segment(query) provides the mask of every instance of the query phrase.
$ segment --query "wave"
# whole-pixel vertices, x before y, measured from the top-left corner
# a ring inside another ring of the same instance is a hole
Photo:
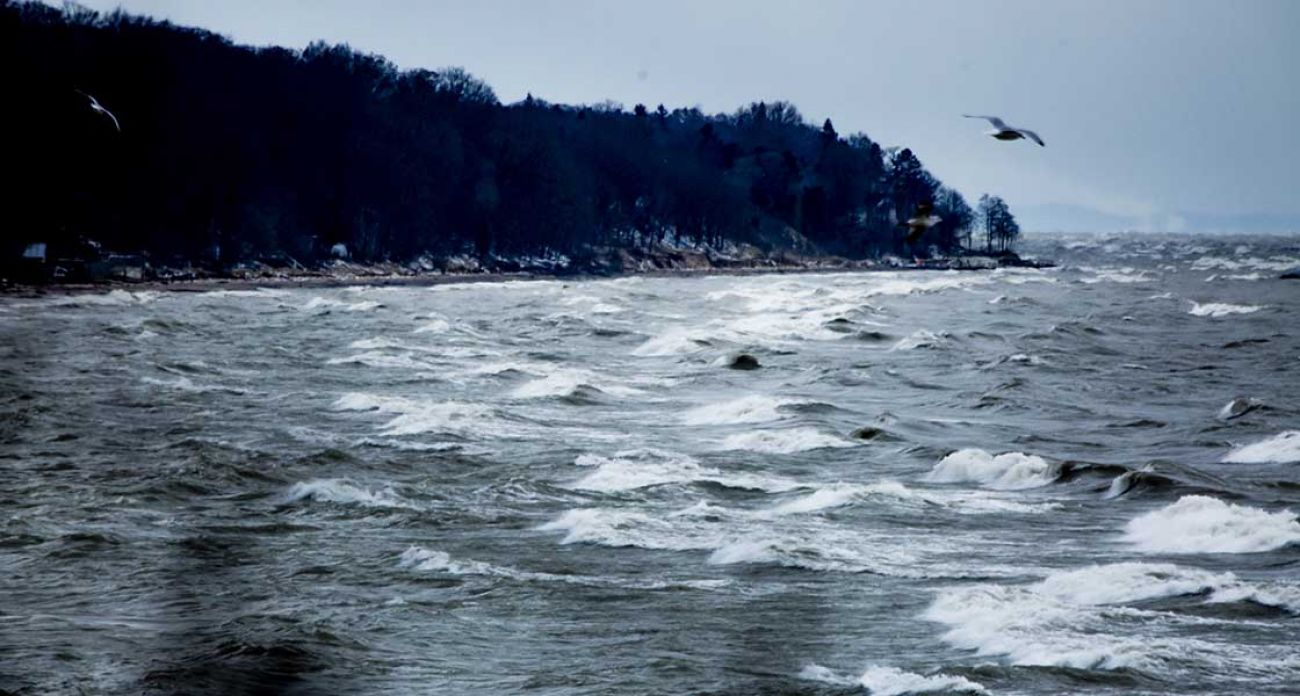
[[[1201,304],[1193,301],[1193,306],[1188,313],[1197,316],[1214,318],[1237,314],[1246,314],[1253,313],[1265,308],[1265,306],[1249,305],[1238,305],[1226,303],[1211,303]]]
[[[890,350],[897,351],[936,348],[946,343],[950,336],[947,332],[936,333],[925,330],[918,330],[894,344]]]
[[[804,667],[798,675],[802,679],[820,682],[837,686],[866,688],[872,696],[902,696],[908,694],[927,694],[943,692],[986,694],[988,692],[982,685],[959,676],[952,676],[939,673],[927,676],[887,666],[872,666],[856,678],[839,675],[827,668],[816,664],[811,664]]]
[[[426,572],[439,572],[460,576],[479,576],[501,578],[524,582],[555,582],[586,586],[611,586],[634,589],[715,589],[730,584],[730,580],[658,581],[627,580],[618,578],[529,571],[472,560],[455,560],[446,552],[411,546],[401,554],[398,560],[398,567]]]
[[[99,294],[77,294],[55,297],[43,302],[15,304],[14,307],[32,307],[48,305],[70,307],[95,306],[131,306],[147,304],[157,300],[162,294],[156,291],[129,291],[116,289],[107,293]]]
[[[1300,265],[1300,258],[1277,255],[1267,258],[1250,257],[1239,259],[1231,259],[1214,256],[1204,256],[1195,260],[1190,266],[1191,270],[1199,271],[1212,270],[1223,270],[1227,271],[1248,270],[1279,272],[1290,270]]]
[[[370,507],[417,509],[415,505],[403,499],[389,487],[377,490],[371,490],[357,485],[348,479],[339,478],[315,479],[293,484],[283,497],[284,502],[291,503],[307,500],[322,502],[359,505]]]
[[[1056,479],[1058,472],[1043,458],[1018,452],[1010,452],[994,456],[985,450],[971,448],[960,450],[946,456],[924,477],[927,481],[941,483],[977,483],[985,487],[1000,490],[1019,490],[1047,485]]]
[[[495,411],[486,405],[448,401],[442,402],[414,400],[402,397],[388,397],[353,392],[339,397],[334,404],[335,411],[370,411],[393,416],[381,429],[384,435],[412,435],[441,431],[459,432],[480,430],[493,425],[497,420]]]
[[[1092,276],[1079,279],[1083,284],[1095,284],[1106,282],[1129,284],[1153,282],[1146,270],[1138,271],[1131,267],[1127,267],[1116,269],[1096,269],[1081,267],[1081,271],[1093,272]]]
[[[775,430],[763,430],[734,434],[726,437],[721,446],[723,450],[743,450],[771,454],[791,454],[819,449],[852,447],[858,444],[823,432],[814,427],[801,427]]]
[[[594,471],[572,484],[571,488],[604,492],[618,492],[660,485],[708,482],[732,488],[777,492],[794,489],[800,484],[785,479],[738,472],[727,472],[704,466],[694,459],[686,455],[655,449],[637,449],[618,452],[609,457],[586,454],[580,455],[574,463],[579,466],[593,467]]]
[[[163,379],[146,376],[141,378],[142,383],[190,393],[207,393],[218,392],[237,395],[242,395],[248,392],[239,388],[216,385],[207,385],[197,384],[184,375],[180,375],[173,379]]]
[[[1188,495],[1161,509],[1146,513],[1132,520],[1126,525],[1124,539],[1141,551],[1152,553],[1247,553],[1274,550],[1300,541],[1300,524],[1295,513],[1288,511],[1270,512],[1257,508],[1229,503],[1208,496]]]
[[[1215,660],[1225,657],[1213,645],[1189,639],[1114,635],[1107,632],[1134,622],[1114,622],[1114,615],[1150,617],[1139,625],[1148,625],[1156,618],[1178,623],[1179,615],[1149,612],[1124,606],[1163,598],[1186,597],[1202,603],[1233,602],[1244,599],[1264,603],[1280,602],[1289,611],[1295,611],[1298,597],[1289,586],[1272,587],[1247,584],[1230,573],[1215,573],[1168,564],[1120,563],[1056,572],[1036,583],[1015,586],[983,585],[942,590],[922,616],[949,627],[942,639],[956,647],[975,651],[977,655],[1005,657],[1014,665],[1071,667],[1081,669],[1111,669],[1152,667],[1176,660],[1198,659]]]
[[[1300,431],[1285,431],[1268,439],[1236,448],[1223,457],[1222,461],[1226,463],[1257,464],[1270,463],[1287,463],[1300,462]]]
[[[784,419],[788,415],[781,410],[789,407],[811,403],[807,400],[780,398],[757,394],[739,398],[724,402],[700,406],[686,411],[682,417],[684,424],[693,426],[743,424],[770,422]]]
[[[597,383],[597,377],[589,371],[573,369],[557,370],[543,378],[528,382],[515,389],[511,396],[520,399],[526,399],[550,397],[591,397],[601,394],[610,394],[620,396],[632,396],[644,393],[635,388],[605,383]]]
[[[643,357],[656,357],[685,355],[699,352],[714,346],[717,339],[713,332],[697,329],[673,328],[651,338],[633,350],[632,355]]]
[[[349,312],[363,312],[370,311],[384,307],[381,303],[373,301],[348,302],[331,298],[316,296],[311,299],[301,307],[301,311],[308,312],[327,313],[334,310]]]

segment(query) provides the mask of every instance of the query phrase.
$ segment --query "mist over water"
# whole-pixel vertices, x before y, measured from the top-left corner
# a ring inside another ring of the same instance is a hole
[[[1059,269],[507,282],[427,287],[155,292],[0,299],[0,688],[21,693],[1019,693],[1286,693],[1300,682],[1300,379],[1300,285],[1277,275],[1300,264],[1300,242],[1273,239],[1132,237],[1032,239],[1028,251],[1061,261]],[[759,370],[727,369],[740,352],[757,357]]]

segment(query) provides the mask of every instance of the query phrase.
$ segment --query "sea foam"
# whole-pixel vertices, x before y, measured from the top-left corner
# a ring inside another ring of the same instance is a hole
[[[941,591],[923,617],[949,627],[942,639],[956,647],[975,651],[980,656],[1002,656],[1015,665],[1056,666],[1090,669],[1140,668],[1186,659],[1220,660],[1224,658],[1204,642],[1186,639],[1110,634],[1125,623],[1116,623],[1113,616],[1149,616],[1147,623],[1157,615],[1122,605],[1169,597],[1194,597],[1207,602],[1239,601],[1243,597],[1266,603],[1279,602],[1279,592],[1244,583],[1230,573],[1215,573],[1168,564],[1116,563],[1054,573],[1036,583],[1025,585],[984,585],[959,587]],[[1161,612],[1160,620],[1193,623],[1198,619]],[[1294,596],[1281,597],[1281,603],[1293,610]]]
[[[1209,317],[1214,318],[1237,314],[1247,314],[1256,312],[1264,308],[1263,306],[1249,305],[1240,305],[1225,303],[1208,303],[1204,304],[1193,302],[1193,306],[1188,312],[1194,316]]]
[[[816,664],[809,664],[799,674],[799,678],[845,687],[865,687],[872,696],[902,696],[906,694],[928,694],[944,692],[984,694],[988,692],[982,685],[964,678],[940,673],[927,676],[887,666],[872,666],[856,678],[839,675],[827,668]]]
[[[1285,463],[1300,462],[1300,431],[1285,431],[1271,438],[1234,449],[1222,459],[1223,462],[1230,463],[1255,464],[1260,463]]]
[[[1300,541],[1300,524],[1295,513],[1288,511],[1270,512],[1257,508],[1229,503],[1207,496],[1189,495],[1168,506],[1139,516],[1126,525],[1124,539],[1142,551],[1156,553],[1241,553],[1269,551]]]
[[[977,483],[987,488],[1002,490],[1015,490],[1038,487],[1051,483],[1054,479],[1053,467],[1043,458],[1018,452],[1005,453],[995,456],[984,450],[971,448],[960,450],[944,457],[925,477],[927,481],[943,483]]]

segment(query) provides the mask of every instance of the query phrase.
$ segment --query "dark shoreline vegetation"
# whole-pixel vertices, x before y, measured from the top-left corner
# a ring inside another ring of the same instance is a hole
[[[816,128],[788,102],[755,102],[731,114],[706,115],[694,108],[552,104],[532,97],[501,105],[490,87],[461,69],[400,71],[384,58],[318,42],[302,50],[239,46],[214,33],[123,13],[0,0],[0,51],[13,104],[0,112],[7,143],[6,227],[0,283],[273,278],[482,273],[609,274],[666,270],[872,267],[935,257],[930,267],[972,266],[960,259],[973,243],[1013,264],[1017,224],[1001,198],[983,196],[977,210],[931,175],[909,149],[884,149],[863,133],[841,137],[829,119]],[[905,223],[926,202],[942,220],[912,244]],[[81,91],[95,96],[122,124],[91,110]]]

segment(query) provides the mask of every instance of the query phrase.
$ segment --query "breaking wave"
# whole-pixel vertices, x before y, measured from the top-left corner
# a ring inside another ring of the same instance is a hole
[[[857,677],[842,676],[821,665],[811,664],[804,667],[798,676],[803,679],[844,687],[865,687],[872,696],[902,696],[908,694],[928,694],[946,692],[984,694],[989,693],[982,685],[959,676],[952,676],[939,673],[927,676],[892,667],[872,666]]]
[[[1000,490],[1015,490],[1038,487],[1051,483],[1057,476],[1052,465],[1040,457],[1017,452],[1006,453],[995,456],[984,450],[971,448],[960,450],[946,456],[925,476],[925,480],[938,483],[976,483],[988,488]]]
[[[1225,303],[1208,303],[1204,304],[1193,302],[1193,306],[1188,312],[1194,316],[1209,317],[1214,318],[1237,314],[1248,314],[1256,312],[1264,308],[1263,306],[1249,305],[1240,305]]]
[[[1288,511],[1270,512],[1257,508],[1229,503],[1208,496],[1188,495],[1161,509],[1146,513],[1132,520],[1126,525],[1124,539],[1139,550],[1152,553],[1247,553],[1274,550],[1300,541],[1300,524],[1295,513]]]
[[[1221,460],[1227,463],[1255,464],[1266,463],[1285,463],[1300,462],[1300,431],[1285,431],[1271,438],[1234,449]]]

